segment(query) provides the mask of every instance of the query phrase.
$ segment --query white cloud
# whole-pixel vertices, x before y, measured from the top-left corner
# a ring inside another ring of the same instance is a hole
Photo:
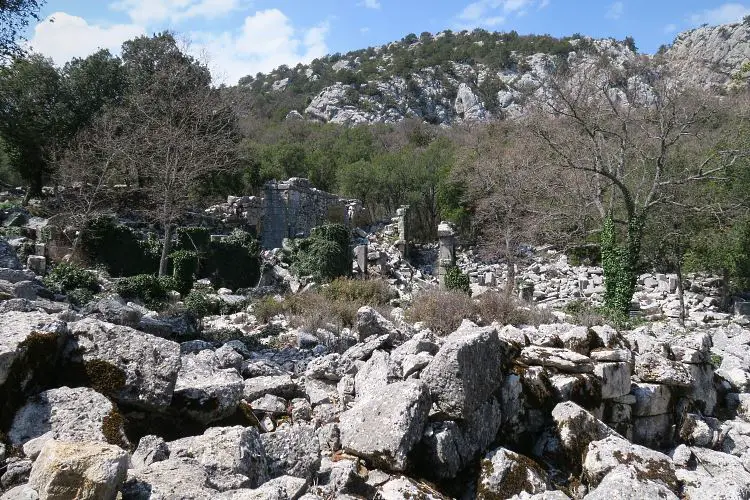
[[[624,5],[622,1],[618,1],[611,4],[606,14],[606,18],[610,19],[617,20],[621,18],[624,12]]]
[[[364,27],[360,28],[360,34],[365,34],[369,32],[370,30],[370,28],[368,27]]]
[[[695,25],[705,24],[716,25],[737,22],[742,20],[745,16],[750,15],[750,9],[744,5],[739,3],[725,3],[714,9],[706,9],[701,12],[693,14],[689,17],[690,22]]]
[[[365,0],[358,4],[359,5],[368,8],[372,9],[376,9],[376,10],[381,8],[381,5],[379,0]]]
[[[549,5],[550,0],[477,0],[464,7],[462,11],[458,14],[457,19],[461,27],[468,28],[479,26],[485,26],[492,27],[504,23],[510,15],[522,16],[526,14],[530,8],[535,6],[539,11]]]
[[[112,9],[125,12],[131,19],[135,23],[143,25],[164,21],[170,21],[176,23],[192,18],[214,19],[228,14],[232,12],[249,6],[249,0],[118,0],[109,5]]]
[[[326,22],[305,30],[295,29],[290,20],[283,12],[277,9],[268,9],[247,17],[241,29],[237,32],[225,32],[220,34],[206,33],[192,33],[193,49],[206,54],[217,83],[235,84],[241,77],[262,72],[266,73],[283,64],[293,66],[300,62],[305,63],[328,54],[326,39],[330,25]]]
[[[671,34],[676,32],[678,28],[676,24],[672,23],[670,23],[665,26],[663,30],[665,34]]]
[[[29,45],[33,50],[53,59],[56,65],[61,65],[76,57],[85,57],[101,48],[108,49],[114,53],[119,53],[121,44],[125,41],[144,34],[144,27],[133,24],[119,24],[106,26],[89,24],[85,19],[62,12],[55,12],[35,26],[33,37],[29,41]]]

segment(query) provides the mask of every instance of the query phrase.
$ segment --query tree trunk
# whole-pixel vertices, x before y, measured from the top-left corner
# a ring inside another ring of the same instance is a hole
[[[631,216],[628,221],[627,240],[624,245],[618,245],[617,240],[617,232],[612,218],[605,219],[602,234],[601,247],[605,286],[605,294],[604,298],[605,306],[616,315],[623,318],[627,317],[631,301],[635,291],[637,279],[637,268],[640,255],[641,241],[643,233],[643,218],[638,216]]]
[[[163,277],[167,274],[168,266],[168,257],[170,253],[171,248],[172,226],[171,222],[170,223],[165,224],[164,238],[164,242],[159,266],[159,277]]]

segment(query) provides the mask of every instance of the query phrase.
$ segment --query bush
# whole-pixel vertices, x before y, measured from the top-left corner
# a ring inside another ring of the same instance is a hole
[[[61,262],[54,267],[43,280],[45,285],[51,290],[57,293],[68,293],[77,290],[87,290],[92,294],[101,291],[96,274],[73,264]]]
[[[195,318],[202,318],[209,315],[218,314],[218,304],[210,299],[207,294],[199,291],[194,290],[189,292],[183,300],[185,307]]]
[[[460,269],[456,266],[450,266],[447,270],[445,277],[445,285],[448,290],[455,291],[459,291],[465,293],[470,296],[471,295],[470,280],[468,274],[462,273]]]
[[[260,278],[260,248],[256,240],[248,232],[236,229],[224,240],[210,243],[208,260],[202,274],[211,279],[215,286],[231,288],[235,290],[239,288],[255,286]]]
[[[179,250],[169,255],[172,261],[174,285],[176,290],[183,295],[188,294],[192,288],[196,276],[198,271],[198,264],[199,260],[197,251]]]
[[[285,306],[284,302],[278,300],[272,296],[266,296],[253,305],[253,314],[260,323],[266,323],[276,316],[285,313]]]
[[[294,272],[301,276],[312,276],[313,280],[320,282],[328,282],[340,276],[348,276],[351,272],[352,262],[350,248],[350,232],[343,224],[329,224],[313,228],[309,237],[298,242],[292,258]]]
[[[392,297],[393,299],[393,294],[387,282],[379,279],[363,280],[359,280],[348,278],[340,277],[333,280],[330,284],[323,288],[321,293],[331,300],[342,300],[356,303],[360,307],[364,305],[386,305]]]
[[[116,286],[116,290],[118,294],[127,300],[141,300],[148,307],[155,310],[161,309],[167,301],[167,293],[173,286],[173,278],[160,278],[154,275],[144,274],[135,276],[124,278],[117,282]]]
[[[94,294],[91,290],[84,288],[78,288],[71,291],[67,293],[68,301],[75,306],[80,307],[84,306],[90,302],[95,298]]]
[[[484,293],[477,298],[476,305],[480,323],[486,325],[496,322],[503,325],[533,325],[537,326],[541,324],[553,323],[557,320],[548,309],[537,307],[521,300],[514,296],[508,296],[504,294],[490,291]]]
[[[104,266],[113,277],[128,276],[151,272],[158,268],[161,246],[160,242],[155,238],[140,241],[130,228],[118,224],[112,216],[101,216],[90,221],[83,229],[81,240],[81,248],[87,260],[93,264]]]
[[[407,318],[413,322],[424,322],[426,326],[436,333],[446,335],[454,332],[465,318],[477,322],[476,308],[472,299],[465,293],[459,291],[443,290],[428,290],[420,293],[416,296],[411,306],[406,312]]]

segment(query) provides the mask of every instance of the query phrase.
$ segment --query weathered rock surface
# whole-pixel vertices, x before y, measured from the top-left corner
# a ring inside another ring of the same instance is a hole
[[[63,441],[92,442],[103,442],[116,441],[116,444],[127,442],[122,424],[122,419],[118,417],[112,404],[106,397],[89,388],[74,388],[62,387],[45,391],[31,398],[27,402],[16,414],[8,434],[8,439],[12,445],[22,445],[35,438],[53,439]]]
[[[532,460],[524,456],[504,448],[498,448],[485,455],[480,464],[481,470],[477,486],[477,499],[509,498],[524,492],[533,495],[545,492],[547,488],[547,479],[546,474],[542,468]]]
[[[213,351],[206,350],[195,354],[189,354],[181,356],[181,364],[174,389],[173,407],[181,409],[194,420],[207,424],[230,416],[236,411],[238,404],[242,397],[244,386],[243,380],[235,368],[219,368],[219,361]]]
[[[589,357],[569,350],[560,348],[535,346],[534,345],[524,348],[521,352],[520,359],[524,364],[555,368],[561,371],[571,373],[588,373],[593,372],[594,366]]]
[[[81,442],[69,443],[58,441],[50,441],[43,447],[39,456],[33,465],[28,485],[38,492],[41,499],[54,500],[68,500],[72,498],[98,500],[115,500],[122,484],[126,479],[128,463],[128,454],[119,447],[102,443]]]
[[[312,425],[302,424],[297,424],[290,426],[286,426],[271,433],[265,433],[260,436],[267,458],[269,473],[270,477],[277,477],[286,475],[301,478],[307,481],[311,481],[320,467],[321,457],[319,442],[316,435],[315,429]]]
[[[67,347],[72,361],[82,363],[86,372],[101,386],[101,390],[112,395],[116,402],[148,409],[165,409],[171,403],[180,364],[179,347],[177,343],[143,333],[128,327],[110,324],[98,320],[87,318],[69,325],[73,341]]]
[[[348,452],[366,459],[378,466],[389,470],[402,471],[406,468],[408,454],[421,437],[430,406],[429,393],[427,387],[420,381],[405,381],[388,385],[375,396],[358,402],[349,410],[341,414],[340,419],[341,442],[344,449]]]
[[[193,459],[205,472],[207,476],[206,485],[220,491],[225,491],[240,488],[256,488],[268,479],[268,466],[266,454],[258,432],[254,428],[235,426],[233,427],[215,427],[207,429],[202,435],[183,439],[168,444],[170,451],[170,460],[178,457]],[[149,466],[155,467],[158,463]]]
[[[508,361],[505,357],[506,344],[500,340],[495,328],[463,327],[447,337],[440,349],[426,368],[420,373],[420,379],[426,384],[435,405],[444,414],[452,418],[467,418],[489,399],[490,395],[500,387],[503,378],[502,367]]]

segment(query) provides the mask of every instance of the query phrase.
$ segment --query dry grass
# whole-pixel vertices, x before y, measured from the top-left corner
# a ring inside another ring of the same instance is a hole
[[[503,294],[495,292],[485,292],[476,299],[472,299],[464,293],[455,291],[429,290],[423,292],[416,296],[411,307],[407,311],[407,319],[414,322],[424,322],[430,329],[439,334],[446,335],[455,331],[464,319],[468,319],[480,325],[488,325],[494,322],[504,325],[508,324],[517,325],[536,325],[555,322],[555,318],[549,310],[538,307],[514,297],[508,297]]]

